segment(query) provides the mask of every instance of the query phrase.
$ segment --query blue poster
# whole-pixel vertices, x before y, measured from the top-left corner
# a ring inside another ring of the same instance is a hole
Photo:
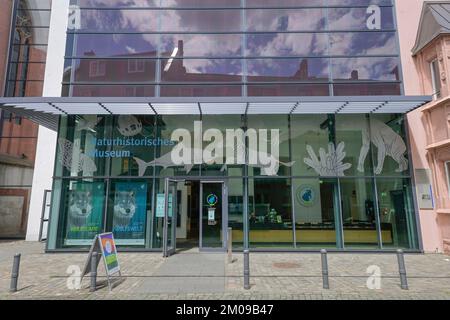
[[[105,184],[102,182],[75,182],[70,184],[70,188],[67,192],[68,201],[65,209],[67,213],[65,244],[73,246],[79,245],[82,246],[89,245],[96,234],[102,232],[105,192]]]
[[[113,232],[117,244],[124,245],[144,245],[145,241],[145,228],[147,212],[147,184],[144,182],[119,182],[115,184],[115,192],[113,216]]]

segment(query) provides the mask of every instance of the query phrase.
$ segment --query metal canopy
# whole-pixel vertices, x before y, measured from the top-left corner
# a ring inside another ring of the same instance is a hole
[[[56,131],[59,117],[61,115],[124,115],[128,114],[139,115],[191,115],[262,114],[363,114],[371,113],[380,114],[407,113],[431,101],[431,96],[357,96],[351,97],[238,97],[184,98],[108,97],[54,97],[0,98],[0,107],[4,109],[26,117],[46,127]]]

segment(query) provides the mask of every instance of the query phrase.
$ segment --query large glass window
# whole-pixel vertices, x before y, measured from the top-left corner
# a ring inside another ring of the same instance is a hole
[[[374,185],[372,179],[341,179],[340,184],[342,204],[342,215],[343,225],[344,243],[346,248],[374,248],[378,247],[379,240],[377,222],[377,213],[375,205]],[[382,227],[381,233],[383,238],[388,239],[391,235],[391,230]]]
[[[306,56],[321,56],[326,55],[327,47],[327,35],[320,33],[260,33],[256,34],[250,34],[247,38],[247,55],[254,57],[273,57]]]
[[[292,204],[291,199],[291,179],[272,179],[249,179],[248,183],[249,195],[249,230],[249,237],[250,247],[255,247],[259,248],[264,247],[293,248]]]
[[[237,179],[228,179],[226,184],[228,197],[228,226],[232,228],[232,242],[234,248],[243,248],[244,240],[244,185],[245,181],[242,179],[235,178]]]
[[[201,141],[201,127],[200,116],[185,115],[187,116],[159,116],[157,119],[157,135],[162,141],[156,149],[156,153],[154,163],[156,174],[160,176],[174,177],[179,176],[200,176],[200,167],[202,162],[201,151],[202,146]],[[199,145],[193,143],[198,140]]]
[[[374,171],[375,175],[384,176],[401,176],[410,174],[409,170],[410,166],[408,157],[406,133],[405,128],[405,117],[397,115],[388,114],[386,115],[373,115],[370,117],[371,139],[371,143],[374,147],[372,148],[374,163]]]
[[[292,170],[294,176],[309,176],[336,177],[336,173],[335,166],[332,162],[326,161],[326,156],[331,154],[328,152],[335,150],[334,146],[335,134],[335,121],[334,116],[323,114],[317,115],[297,115],[291,116],[291,131],[290,138],[292,149],[292,159],[293,163]]]
[[[246,10],[247,30],[250,31],[317,31],[325,29],[325,9],[315,9],[250,9]]]
[[[227,1],[180,0],[167,2],[151,1],[127,1],[109,3],[103,0],[82,0],[73,2],[80,6],[80,15],[72,16],[67,41],[67,60],[64,84],[72,89],[64,87],[63,95],[154,96],[173,97],[267,96],[401,95],[401,80],[392,0],[371,1],[306,1],[302,0],[276,1],[247,0],[244,7],[239,0]],[[122,66],[128,64],[131,58],[146,60],[143,72],[129,74]],[[126,87],[132,84],[148,85],[152,81],[156,86],[138,90],[109,89],[110,84],[121,84]],[[87,62],[76,60],[82,57],[89,59],[111,58],[115,61],[103,61],[83,71],[83,65]],[[90,85],[95,83],[95,89],[85,88],[83,84]]]
[[[210,32],[227,32],[240,31],[242,27],[241,24],[241,15],[240,10],[228,10],[164,10],[161,14],[161,31],[166,32],[204,32],[207,30]]]
[[[341,243],[339,239],[340,235],[340,227],[341,229],[339,214],[339,196],[337,179],[305,178],[307,179],[293,179],[294,208],[295,210],[295,228],[297,248],[303,249],[312,248],[325,248],[323,247],[335,248]]]
[[[88,177],[105,175],[107,172],[108,161],[111,155],[109,151],[110,143],[103,143],[110,139],[108,130],[111,129],[111,123],[112,117],[92,115],[85,115],[83,116],[75,116],[61,117],[57,148],[57,154],[55,176],[81,176]]]
[[[177,210],[179,240],[188,243],[197,237],[199,230],[198,224],[200,177],[225,182],[228,195],[228,224],[233,230],[234,246],[241,248],[244,243],[244,203],[248,202],[249,234],[250,246],[256,248],[293,248],[304,249],[325,247],[343,249],[418,248],[409,167],[398,168],[406,162],[407,153],[397,152],[398,145],[405,143],[403,117],[396,115],[263,115],[205,115],[174,116],[76,116],[62,117],[58,143],[56,170],[54,211],[59,213],[60,246],[87,245],[94,230],[114,231],[120,245],[150,248],[162,248],[163,212],[160,207],[164,194],[164,177],[183,178],[185,183],[178,183]],[[10,184],[14,177],[10,174],[3,179]],[[106,176],[105,180],[94,180],[98,176]],[[249,184],[245,200],[245,183]],[[93,221],[85,221],[86,216],[93,217]],[[152,207],[153,198],[160,202]]]
[[[410,179],[384,179],[378,178],[377,183],[378,196],[380,215],[380,221],[382,232],[382,242],[383,248],[395,248],[418,249],[417,231],[412,196],[412,189]]]
[[[248,175],[251,176],[289,176],[293,164],[290,159],[289,127],[288,122],[288,116],[284,115],[249,115],[247,119],[247,123]]]
[[[244,116],[238,115],[204,115],[202,118],[203,144],[203,151],[202,176],[244,176],[245,154]]]
[[[373,174],[372,165],[372,158],[371,153],[372,143],[368,116],[363,114],[356,115],[336,115],[336,143],[343,145],[342,154],[344,156],[343,161],[349,167],[344,172],[344,176],[370,176]]]
[[[112,140],[105,142],[110,144],[112,149],[111,164],[111,175],[116,176],[153,176],[155,153],[156,150],[162,142],[155,136],[155,116],[146,116],[122,115],[114,118],[112,133]]]

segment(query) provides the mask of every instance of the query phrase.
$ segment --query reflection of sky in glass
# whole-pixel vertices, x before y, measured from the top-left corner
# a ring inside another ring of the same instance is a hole
[[[241,0],[163,0],[161,6],[164,7],[186,7],[211,8],[217,7],[220,8],[232,7],[236,8],[241,6]]]
[[[125,34],[105,35],[79,34],[77,37],[77,45],[76,56],[92,55],[106,57],[111,57],[125,55],[133,55],[156,56],[156,52],[157,50],[156,45],[158,37],[157,35],[123,35]]]
[[[158,20],[157,11],[147,10],[90,10],[81,10],[81,29],[90,30],[97,32],[109,32],[113,31],[128,32],[145,32],[157,30],[157,22]]]
[[[224,32],[241,31],[241,17],[240,10],[164,10],[161,13],[161,30],[169,32],[171,31],[176,32],[197,32],[201,31],[214,32]]]
[[[106,7],[111,8],[124,7],[130,7],[128,8],[136,7],[158,7],[160,0],[78,0],[79,7],[101,7],[99,8]]]
[[[330,54],[335,55],[379,55],[392,54],[397,52],[395,33],[380,33],[338,33],[330,34]]]
[[[327,0],[329,6],[335,5],[348,6],[355,6],[374,5],[392,5],[392,0]]]
[[[82,30],[98,34],[77,34],[74,56],[114,57],[157,57],[158,47],[161,58],[161,76],[167,90],[177,90],[171,82],[198,82],[217,86],[210,93],[219,92],[218,82],[241,82],[244,70],[248,70],[249,94],[257,92],[301,95],[308,94],[307,90],[301,90],[288,82],[328,82],[331,73],[336,80],[367,81],[398,81],[398,58],[325,58],[329,56],[370,56],[398,54],[395,32],[351,32],[367,30],[366,22],[369,15],[366,11],[368,4],[392,5],[390,0],[245,0],[249,9],[210,10],[206,8],[239,8],[242,0],[81,0],[77,3],[83,7],[140,8],[140,10],[82,10]],[[382,30],[393,29],[394,25],[392,7],[382,7]],[[322,89],[317,83],[313,94],[322,95],[327,93],[327,83]],[[176,47],[179,51],[167,71],[167,62]],[[152,10],[148,8],[160,6],[171,8],[193,8],[178,10]],[[328,12],[330,30],[345,31],[325,33]],[[282,84],[273,84],[274,92],[269,85],[262,82],[286,82],[285,88]],[[243,13],[247,24],[247,30],[243,30]],[[202,86],[194,88],[189,84],[195,92],[203,91]],[[154,64],[151,73],[155,71],[156,60],[147,60]],[[317,8],[323,5],[337,8]],[[339,6],[357,6],[361,8],[340,7]],[[248,58],[244,60],[240,59],[244,53]],[[116,34],[100,34],[103,32],[111,32]],[[175,94],[184,95],[182,90]],[[72,38],[69,33],[68,42]]]
[[[246,3],[247,7],[298,7],[319,6],[325,6],[327,2],[327,0],[246,0]]]
[[[325,27],[325,9],[276,9],[250,9],[245,11],[246,12],[247,26],[248,31],[286,31],[323,30]]]
[[[247,48],[248,46],[247,54],[250,56],[291,56],[314,55],[326,55],[327,43],[327,34],[307,34],[283,33],[281,34],[255,34],[247,36]]]

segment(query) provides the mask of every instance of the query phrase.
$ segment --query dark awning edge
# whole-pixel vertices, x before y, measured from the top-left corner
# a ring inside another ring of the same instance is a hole
[[[119,115],[123,114],[144,115],[187,115],[202,114],[206,115],[235,114],[404,114],[422,106],[432,100],[432,96],[372,96],[316,97],[216,97],[195,98],[189,97],[178,98],[118,97],[42,97],[0,98],[0,108],[28,118],[52,130],[57,130],[59,115]]]

